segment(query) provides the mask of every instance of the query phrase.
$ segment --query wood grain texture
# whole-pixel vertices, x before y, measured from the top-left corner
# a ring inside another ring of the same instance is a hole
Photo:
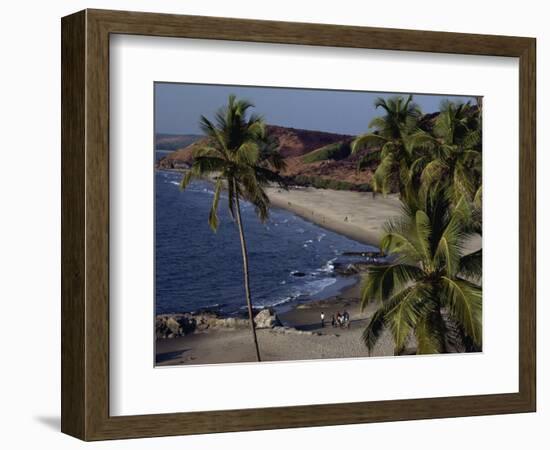
[[[62,230],[62,431],[85,440],[111,439],[374,422],[535,411],[536,401],[535,280],[536,235],[535,224],[535,39],[528,38],[308,24],[112,11],[88,10],[64,18],[62,22]],[[519,392],[506,394],[238,410],[115,417],[109,416],[109,37],[112,33],[340,47],[518,57],[520,62],[520,237]]]
[[[61,428],[63,432],[83,437],[85,429],[84,418],[85,406],[85,327],[86,321],[84,312],[85,252],[84,238],[86,229],[84,201],[85,193],[85,63],[85,12],[80,12],[62,19],[62,47],[61,51],[62,63],[62,118],[61,141],[62,145],[61,176],[62,202],[61,206],[62,256],[61,260],[62,316],[61,342],[62,362],[61,378],[62,388],[62,405]]]

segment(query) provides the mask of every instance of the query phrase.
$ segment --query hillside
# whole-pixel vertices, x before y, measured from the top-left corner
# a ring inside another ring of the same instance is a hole
[[[356,168],[358,155],[351,155],[351,142],[355,136],[318,131],[290,128],[272,125],[267,125],[267,132],[278,139],[281,153],[285,158],[288,167],[283,174],[295,184],[305,186],[309,185],[322,188],[353,190],[370,190],[369,182],[373,172],[368,169],[357,173]],[[201,138],[167,155],[158,162],[158,167],[164,169],[185,169],[192,163],[194,150],[205,143],[205,138]]]
[[[185,147],[202,138],[202,135],[188,134],[183,135],[173,134],[157,133],[155,136],[155,148],[158,150],[176,150]]]

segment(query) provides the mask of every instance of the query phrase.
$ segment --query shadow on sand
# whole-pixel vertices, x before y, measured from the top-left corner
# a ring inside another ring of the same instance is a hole
[[[181,350],[173,351],[156,354],[155,360],[157,364],[177,359],[181,358],[181,357],[184,353],[189,351],[191,349],[183,349]]]

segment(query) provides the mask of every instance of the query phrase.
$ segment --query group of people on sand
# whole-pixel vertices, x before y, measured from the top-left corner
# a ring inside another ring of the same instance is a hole
[[[350,316],[348,312],[344,309],[343,313],[337,312],[336,316],[332,314],[331,320],[331,324],[333,328],[338,328],[336,327],[345,328],[350,328]],[[325,326],[325,313],[321,311],[321,327],[324,328]]]

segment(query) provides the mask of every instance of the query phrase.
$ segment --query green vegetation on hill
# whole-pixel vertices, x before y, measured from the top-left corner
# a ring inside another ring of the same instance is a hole
[[[324,146],[309,153],[305,155],[301,160],[305,163],[312,163],[331,159],[334,160],[338,160],[347,158],[351,153],[351,146],[349,141],[342,141]]]
[[[372,189],[369,183],[357,184],[345,181],[314,176],[299,175],[293,178],[294,184],[301,186],[318,188],[319,189],[346,190],[364,192],[371,192]]]

